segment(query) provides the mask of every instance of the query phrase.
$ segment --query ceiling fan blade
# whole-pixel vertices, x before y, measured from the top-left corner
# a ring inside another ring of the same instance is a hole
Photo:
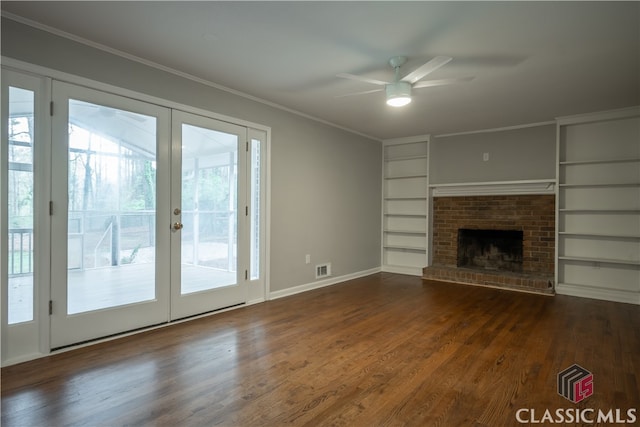
[[[378,85],[386,85],[390,83],[373,79],[372,79],[356,75],[354,75],[346,73],[336,74],[337,77],[342,78],[354,80],[368,83]]]
[[[452,84],[464,82],[469,81],[474,79],[474,77],[465,77],[461,78],[451,78],[447,79],[433,80],[421,81],[414,84],[413,87],[415,89],[437,86]]]
[[[405,76],[401,80],[413,84],[427,75],[432,72],[443,66],[454,58],[442,56],[437,56],[410,73]]]
[[[335,96],[335,98],[339,98],[353,96],[367,94],[371,93],[380,92],[384,90],[385,89],[372,89],[374,90],[363,91],[361,92],[349,93]]]

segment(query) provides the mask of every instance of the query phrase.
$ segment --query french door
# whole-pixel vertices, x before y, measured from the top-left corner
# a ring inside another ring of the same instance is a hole
[[[168,317],[170,262],[168,224],[169,220],[169,159],[170,109],[65,83],[53,82],[52,155],[52,232],[51,347],[55,348],[167,321]]]
[[[252,154],[248,142],[249,129],[240,126],[74,85],[54,81],[52,91],[54,110],[52,121],[51,290],[51,348],[56,348],[191,316],[247,302],[247,286],[251,281],[252,231],[250,168]]]
[[[171,250],[173,265],[171,280],[171,319],[177,319],[246,302],[247,298],[247,278],[245,274],[247,262],[247,216],[245,200],[243,196],[246,192],[246,152],[247,128],[188,113],[174,111],[172,118],[172,155]]]

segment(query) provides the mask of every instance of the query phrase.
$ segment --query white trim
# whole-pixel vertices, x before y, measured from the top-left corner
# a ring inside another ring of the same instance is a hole
[[[203,116],[241,126],[265,131],[270,133],[271,128],[265,125],[217,113],[211,111],[140,92],[134,90],[113,85],[94,80],[42,66],[29,63],[3,56],[1,56],[2,67],[16,71],[29,73],[67,83],[130,98],[163,107]]]
[[[556,124],[556,121],[547,121],[543,122],[540,122],[503,127],[487,129],[477,130],[444,134],[436,135],[433,137],[438,138],[443,138],[447,137],[468,135],[475,134],[486,133],[490,133],[522,129],[534,127],[547,126]]]
[[[270,256],[271,250],[271,184],[272,180],[271,175],[271,132],[269,131],[266,135],[266,139],[265,162],[264,167],[266,168],[265,191],[264,198],[265,196],[265,238],[264,245],[265,249],[264,270],[264,292],[263,296],[264,300],[268,300],[270,293],[270,268],[271,258]]]
[[[640,305],[640,296],[637,292],[607,289],[592,287],[584,285],[578,285],[562,283],[557,283],[555,287],[556,294],[602,300]]]
[[[382,140],[383,145],[387,146],[388,145],[404,144],[411,143],[424,142],[428,142],[431,136],[428,134],[424,135],[420,135],[408,137],[395,138]]]
[[[633,107],[625,108],[606,111],[561,117],[557,118],[557,123],[561,126],[568,125],[611,120],[628,118],[638,116],[640,116],[640,106],[635,106]]]
[[[48,89],[46,90],[47,102],[42,104],[43,118],[50,120],[48,109],[51,84],[51,79],[58,81],[133,99],[162,107],[194,114],[260,131],[265,132],[265,162],[266,174],[265,183],[266,187],[264,196],[266,205],[265,213],[266,225],[265,235],[264,288],[264,295],[268,295],[270,283],[270,260],[269,243],[270,239],[271,179],[270,167],[271,163],[271,127],[248,121],[215,113],[211,111],[179,103],[169,100],[93,80],[68,73],[10,58],[2,57],[2,69],[7,71],[20,73],[35,78],[46,80]],[[32,352],[2,361],[2,365],[18,363],[49,355],[50,333],[40,334],[39,345],[41,353]],[[41,302],[36,310],[41,316],[41,325],[42,331],[49,331],[50,318],[48,314],[49,285],[39,295]],[[264,297],[250,299],[252,304],[264,301]],[[50,200],[51,196],[47,194],[46,201]],[[48,214],[45,220],[50,221]],[[7,335],[2,333],[3,340]],[[48,277],[50,275],[46,267]],[[46,174],[50,173],[48,168]]]
[[[554,290],[555,290],[559,281],[559,246],[560,213],[559,208],[561,204],[560,192],[556,189],[555,195],[554,220],[554,229],[555,227],[554,236]],[[556,183],[560,183],[560,164],[559,159],[560,159],[561,129],[559,125],[556,125],[556,136],[555,159],[555,171]]]
[[[51,144],[49,105],[51,92],[51,81],[45,77],[3,68],[2,105],[7,108],[3,111],[2,134],[4,138],[8,136],[7,119],[9,112],[9,88],[14,87],[23,89],[33,93],[33,110],[35,121],[35,144],[33,152],[33,224],[35,257],[33,261],[33,320],[8,325],[8,271],[6,251],[8,247],[0,247],[0,269],[2,273],[1,308],[1,344],[2,352],[0,363],[4,366],[7,360],[15,360],[29,358],[49,349],[49,324],[48,303],[50,299],[50,234],[51,230],[49,210],[51,174],[50,164]],[[2,186],[0,199],[4,202],[0,211],[2,222],[0,226],[0,234],[6,239],[8,235],[7,218],[7,187],[8,170],[4,167],[1,179]],[[8,159],[7,146],[3,145],[0,156],[6,166]]]
[[[271,292],[269,295],[269,300],[277,299],[316,289],[325,287],[341,283],[358,278],[367,276],[381,272],[381,267],[377,267],[371,269],[331,278],[297,286],[277,291]]]
[[[233,94],[240,97],[272,107],[351,133],[376,141],[381,141],[380,139],[357,131],[290,108],[213,82],[173,68],[136,56],[110,47],[66,32],[8,12],[2,11],[1,16],[14,21],[49,33],[90,47],[165,72],[220,90]],[[3,62],[6,61],[6,57],[2,57]]]
[[[45,353],[35,352],[33,353],[25,354],[12,358],[7,359],[2,362],[2,368],[4,368],[13,365],[30,361],[49,356],[52,354],[50,353]]]
[[[460,183],[436,184],[430,185],[432,192],[432,197],[453,196],[469,196],[492,195],[512,195],[535,194],[555,194],[555,190],[556,184],[555,180],[550,179],[548,180],[533,180],[511,181],[486,182],[472,183]]]
[[[163,323],[114,335],[72,345],[54,350],[48,353],[35,353],[8,360],[4,367],[27,361],[68,352],[102,343],[116,340],[147,332],[152,331],[203,318],[214,316],[217,314],[242,308],[247,306],[247,304],[240,304],[234,306],[204,313],[194,316]]]
[[[221,114],[151,95],[90,79],[65,72],[3,56],[1,56],[2,68],[13,71],[51,79],[108,93],[129,98],[167,108],[197,115],[265,132],[266,154],[266,187],[265,191],[266,203],[266,226],[265,243],[266,247],[265,264],[265,295],[269,295],[270,271],[270,257],[269,244],[271,236],[270,230],[271,222],[270,214],[271,208],[271,127],[261,124]]]
[[[402,274],[421,277],[423,275],[422,268],[418,267],[401,266],[391,265],[383,265],[381,269],[382,272]]]

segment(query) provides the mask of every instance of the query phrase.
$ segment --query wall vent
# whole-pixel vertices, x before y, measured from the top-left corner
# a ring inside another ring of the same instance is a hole
[[[316,268],[316,279],[322,278],[326,277],[331,276],[331,264],[329,263],[324,263],[326,264],[317,265]]]

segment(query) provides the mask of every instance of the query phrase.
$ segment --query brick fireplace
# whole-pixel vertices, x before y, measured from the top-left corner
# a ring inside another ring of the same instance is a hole
[[[509,195],[433,197],[432,265],[423,269],[423,278],[430,279],[475,284],[548,293],[553,293],[555,246],[555,196],[551,194],[535,194],[531,195]],[[463,244],[470,245],[472,249],[458,247]],[[506,236],[511,236],[511,241],[507,243]]]

